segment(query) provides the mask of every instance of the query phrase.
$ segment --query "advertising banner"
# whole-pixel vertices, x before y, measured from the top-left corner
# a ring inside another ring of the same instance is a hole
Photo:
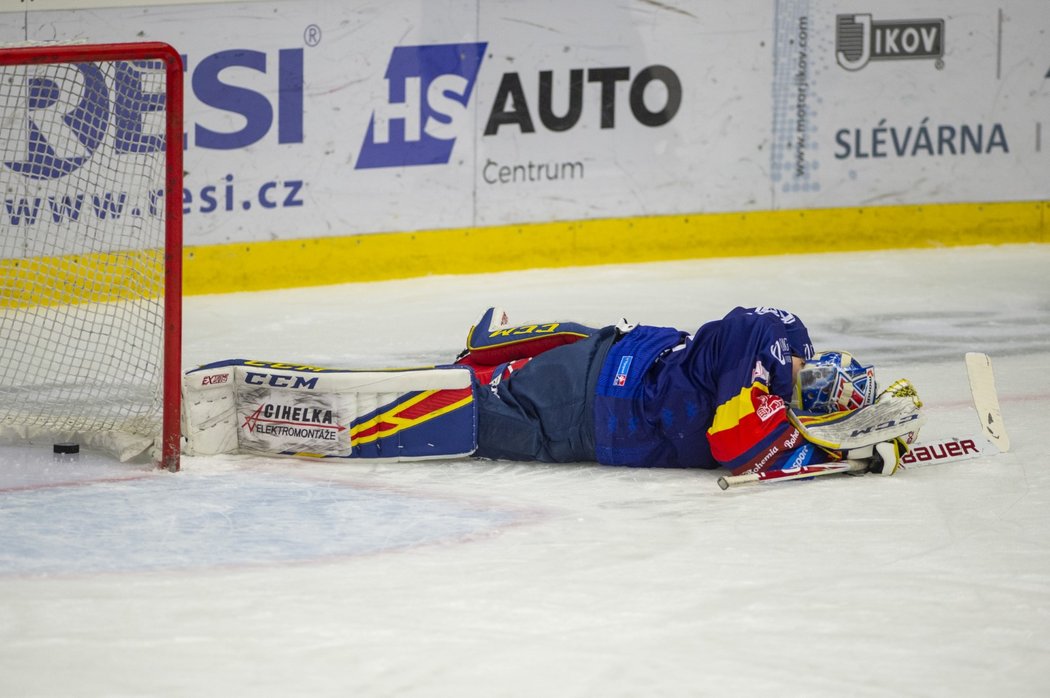
[[[995,3],[967,0],[956,2],[817,2],[809,0],[778,0],[775,42],[772,181],[775,208],[1039,200],[1050,196],[1050,155],[1043,141],[1043,125],[1050,122],[1050,6],[1037,0]]]
[[[187,246],[633,216],[986,201],[1044,200],[1050,191],[1050,17],[1045,0],[946,0],[861,2],[843,0],[562,2],[539,0],[261,1],[1,13],[0,41],[165,41],[176,47],[186,62],[185,188],[183,198]]]

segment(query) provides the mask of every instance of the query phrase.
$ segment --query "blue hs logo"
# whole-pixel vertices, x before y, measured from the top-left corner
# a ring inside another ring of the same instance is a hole
[[[458,132],[457,124],[466,115],[468,102],[488,43],[468,43],[394,47],[385,76],[389,92],[388,102],[374,109],[355,168],[359,169],[448,163]]]
[[[154,152],[163,148],[163,133],[152,134],[144,133],[144,114],[164,109],[164,93],[147,91],[143,76],[155,69],[163,75],[162,64],[118,62],[115,67],[115,82],[121,88],[114,91],[112,102],[102,71],[94,64],[77,64],[74,74],[62,76],[57,68],[45,68],[25,79],[26,111],[24,130],[16,135],[24,136],[24,142],[14,144],[13,151],[25,153],[25,160],[3,162],[8,168],[31,179],[58,179],[80,168],[99,148],[111,123],[114,129],[114,146],[117,153],[141,153]]]

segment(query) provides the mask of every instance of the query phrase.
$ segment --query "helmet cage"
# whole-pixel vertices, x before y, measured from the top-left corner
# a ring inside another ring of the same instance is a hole
[[[848,354],[835,352],[824,352],[811,359],[800,370],[795,388],[795,404],[806,412],[829,413],[859,409],[874,402],[876,387],[873,365],[863,366]]]

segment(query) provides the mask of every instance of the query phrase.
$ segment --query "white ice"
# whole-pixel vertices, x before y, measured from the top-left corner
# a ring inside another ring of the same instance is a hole
[[[714,472],[456,461],[421,464],[333,464],[239,456],[185,459],[178,475],[81,456],[79,463],[59,463],[43,452],[0,451],[0,696],[910,696],[1050,696],[1050,471],[1047,452],[1050,399],[1050,246],[1016,246],[717,260],[450,277],[185,299],[185,365],[237,357],[366,368],[446,362],[461,348],[468,327],[490,303],[505,306],[514,322],[568,319],[599,325],[620,319],[692,329],[738,305],[773,304],[803,317],[819,348],[846,348],[877,365],[880,379],[911,377],[929,408],[928,438],[973,432],[978,426],[969,401],[962,354],[973,349],[992,356],[1012,451],[995,457],[905,471],[891,478],[841,476],[720,491]]]

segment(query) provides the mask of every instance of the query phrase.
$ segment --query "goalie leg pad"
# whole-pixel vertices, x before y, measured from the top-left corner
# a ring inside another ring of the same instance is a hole
[[[472,326],[468,334],[465,351],[457,362],[475,367],[494,366],[520,359],[534,357],[554,347],[572,343],[594,334],[598,330],[571,322],[557,322],[511,326],[503,309],[493,307],[486,311],[476,325]]]
[[[416,369],[369,371],[335,369],[293,364],[236,359],[212,363],[186,373],[183,384],[183,427],[187,453],[201,455],[238,452],[318,458],[417,460],[471,455],[476,448],[476,418],[471,371],[464,367],[439,367]]]

